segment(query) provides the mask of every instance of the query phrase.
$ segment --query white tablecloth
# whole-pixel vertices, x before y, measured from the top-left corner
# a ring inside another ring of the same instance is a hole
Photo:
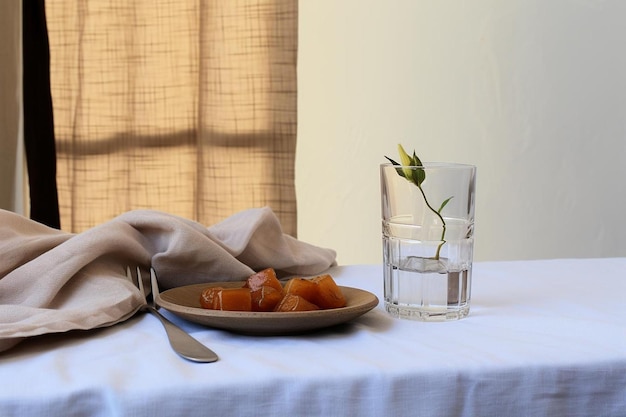
[[[161,325],[154,316],[142,315],[108,329],[34,338],[20,344],[15,348],[0,355],[0,416],[264,416],[504,416],[626,416],[626,258],[475,263],[471,316],[457,322],[425,323],[389,318],[382,307],[382,270],[381,265],[343,266],[329,270],[340,284],[369,290],[381,298],[381,304],[374,310],[347,325],[312,334],[286,337],[251,337],[210,329],[168,315],[219,354],[220,361],[210,364],[187,363],[171,351]]]

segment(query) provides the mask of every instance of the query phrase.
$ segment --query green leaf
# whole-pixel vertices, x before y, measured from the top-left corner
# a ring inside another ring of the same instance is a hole
[[[403,167],[413,166],[413,162],[412,158],[408,155],[404,149],[401,144],[398,144],[398,151],[400,155],[401,163]],[[413,173],[411,169],[405,168],[407,169],[403,169],[404,175],[402,176],[410,181],[415,182],[413,183],[418,184],[413,177]]]
[[[426,174],[424,169],[415,170],[417,171],[417,174],[418,180],[417,184],[420,185],[423,183],[426,177]],[[413,154],[414,164],[417,166],[423,167],[423,164],[419,158],[414,151]]]
[[[425,171],[424,169],[420,168],[413,170],[413,181],[416,185],[421,186],[421,185],[424,181],[426,176]],[[412,161],[412,165],[418,167],[422,167],[423,165],[421,161],[414,151],[413,152]]]
[[[418,186],[422,186],[420,185],[424,182],[426,175],[424,169],[420,168],[417,168],[413,170],[412,175],[412,181]]]
[[[423,165],[421,161],[414,151],[413,154],[413,161],[415,166],[423,166]]]
[[[410,166],[414,163],[413,162],[411,158],[406,152],[400,143],[399,145],[398,143],[398,150],[400,157],[401,164],[404,166]]]
[[[400,165],[399,163],[390,158],[386,156],[384,157],[393,165]]]
[[[402,166],[407,167],[421,167],[422,164],[420,160],[417,156],[414,151],[412,157],[408,155],[404,149],[401,144],[398,144],[398,151],[400,155]],[[421,168],[412,169],[406,168],[401,175],[409,180],[419,187],[425,179],[425,171]]]
[[[386,156],[384,157],[388,160],[389,160],[390,163],[395,166],[400,166],[400,164],[392,159]],[[401,169],[403,168],[396,168],[397,173],[402,177],[406,178],[403,170]]]
[[[441,214],[441,212],[443,209],[453,197],[452,195],[451,197],[450,197],[443,201],[440,207],[437,211],[437,212]]]

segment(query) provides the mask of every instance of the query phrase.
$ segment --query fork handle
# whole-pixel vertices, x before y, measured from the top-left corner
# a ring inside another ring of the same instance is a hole
[[[182,357],[191,361],[205,363],[218,361],[218,355],[198,341],[159,313],[157,309],[147,304],[144,308],[158,318],[163,325],[167,334],[171,347]]]

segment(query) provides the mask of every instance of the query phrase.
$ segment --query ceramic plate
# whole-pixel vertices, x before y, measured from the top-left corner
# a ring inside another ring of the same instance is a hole
[[[299,312],[246,312],[211,310],[200,307],[199,299],[202,290],[210,286],[235,287],[241,287],[244,282],[223,282],[221,283],[197,284],[174,288],[163,292],[156,296],[156,301],[158,305],[181,317],[196,323],[212,327],[240,333],[258,335],[279,335],[303,333],[347,322],[366,313],[378,305],[379,300],[374,294],[360,289],[339,286],[347,301],[347,306],[342,308],[323,310]]]

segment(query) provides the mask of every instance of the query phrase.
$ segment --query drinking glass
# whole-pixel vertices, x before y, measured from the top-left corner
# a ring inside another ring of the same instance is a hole
[[[471,165],[444,163],[426,163],[421,166],[402,167],[390,164],[380,165],[384,282],[384,301],[387,312],[395,317],[426,321],[457,320],[468,316],[470,308],[474,234],[474,218],[476,167]]]

